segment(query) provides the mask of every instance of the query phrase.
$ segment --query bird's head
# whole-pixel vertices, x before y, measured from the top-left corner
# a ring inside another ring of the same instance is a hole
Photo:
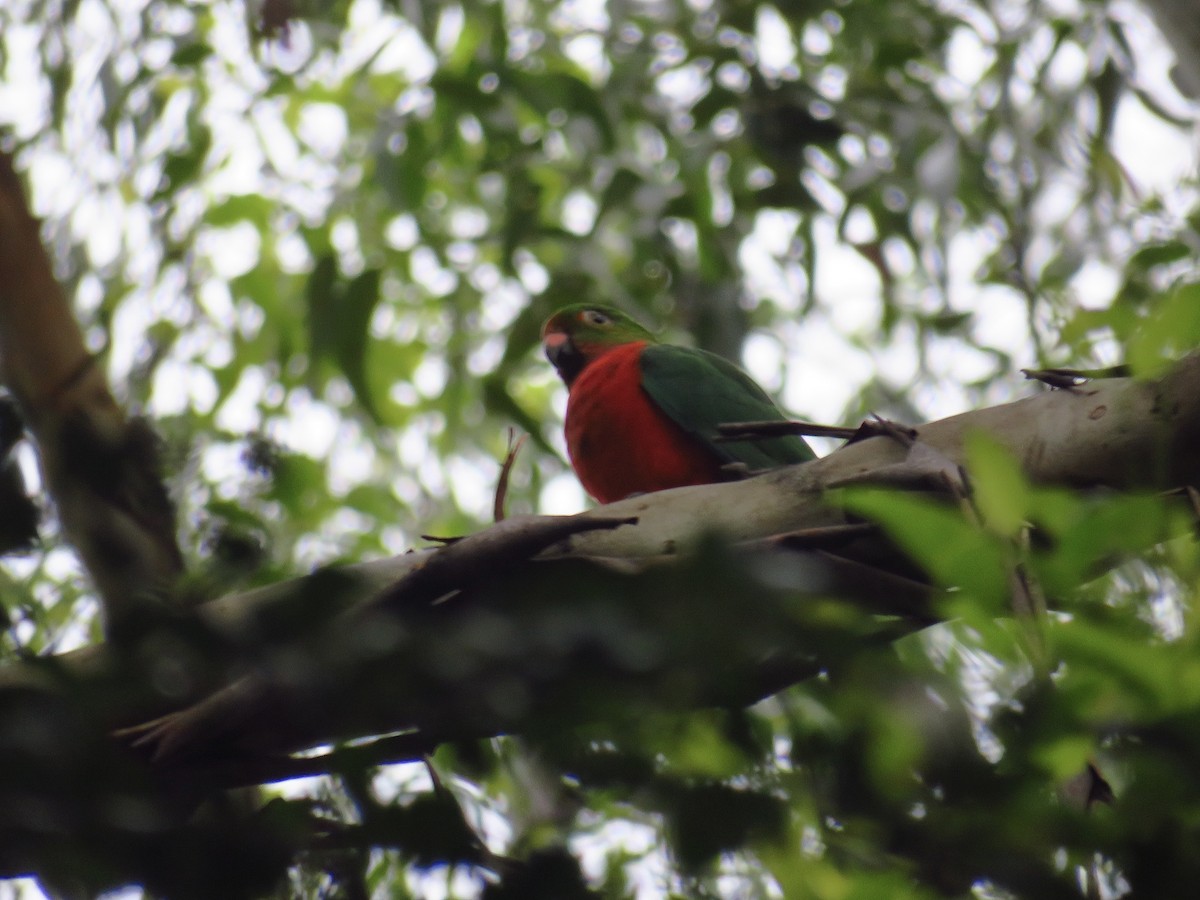
[[[576,304],[561,309],[547,320],[542,329],[542,344],[547,357],[568,386],[589,363],[615,347],[634,342],[656,343],[656,338],[646,329],[625,313],[612,307],[593,304]]]

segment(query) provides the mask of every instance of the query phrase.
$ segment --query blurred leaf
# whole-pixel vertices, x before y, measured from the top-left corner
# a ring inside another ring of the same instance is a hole
[[[247,220],[263,229],[268,224],[274,205],[267,199],[257,195],[248,194],[229,197],[221,203],[210,208],[205,217],[210,224],[219,227],[230,226],[240,221]]]
[[[308,280],[307,292],[310,349],[314,360],[329,360],[345,376],[359,405],[376,424],[382,424],[380,409],[368,380],[369,366],[368,357],[374,348],[369,329],[373,313],[380,299],[380,270],[368,269],[346,283],[338,277],[337,265],[332,256],[326,255],[319,260]]]
[[[418,796],[406,804],[398,804],[372,809],[363,827],[371,832],[373,840],[384,845],[397,846],[419,866],[428,867],[439,864],[476,860],[479,856],[479,848],[477,839],[463,817],[461,809],[451,792],[442,789],[435,789]]]
[[[1036,757],[1047,773],[1056,781],[1064,781],[1084,770],[1094,753],[1094,741],[1088,737],[1078,736],[1059,740],[1037,749]]]
[[[1001,609],[1007,594],[1008,577],[1005,553],[997,539],[984,533],[965,521],[961,512],[941,501],[925,497],[870,489],[848,489],[841,493],[841,503],[849,510],[881,524],[892,539],[942,586],[961,589],[984,610],[994,613]]]
[[[601,138],[601,149],[609,149],[614,142],[615,136],[598,92],[576,73],[568,71],[541,72],[532,76],[518,70],[511,70],[507,75],[518,95],[545,117],[555,110],[587,117],[596,127]]]
[[[685,870],[709,863],[720,853],[741,848],[752,840],[772,840],[782,835],[787,811],[778,799],[759,793],[718,784],[699,784],[694,786],[681,785],[669,793],[667,815],[672,844]]]
[[[167,155],[163,170],[163,175],[166,183],[159,188],[159,194],[176,193],[182,186],[195,179],[208,154],[212,141],[211,131],[205,126],[196,122],[190,129],[190,142],[184,149]]]
[[[1193,252],[1189,246],[1181,241],[1173,241],[1167,243],[1147,245],[1138,249],[1129,259],[1128,268],[1132,270],[1148,271],[1158,266],[1170,264],[1191,256]]]
[[[982,432],[973,432],[966,435],[965,442],[973,499],[987,527],[1006,537],[1015,537],[1026,522],[1030,502],[1029,489],[1018,462],[1002,444],[989,434]]]
[[[1138,375],[1144,377],[1160,376],[1174,360],[1200,345],[1200,283],[1194,282],[1178,286],[1160,302],[1129,340],[1128,361]]]
[[[309,339],[311,351],[314,360],[335,352],[336,343],[334,336],[337,323],[340,294],[336,261],[332,255],[323,255],[317,262],[309,276],[306,287],[306,298],[308,307]]]
[[[577,861],[564,849],[553,848],[537,851],[527,860],[506,875],[497,883],[488,885],[481,896],[486,900],[584,900],[598,896],[589,889]]]
[[[289,453],[280,455],[275,468],[270,488],[266,493],[267,497],[281,502],[290,518],[296,521],[311,521],[319,512],[319,506],[313,501],[320,499],[329,502],[324,493],[325,481],[325,467],[321,462],[299,454]]]
[[[333,336],[337,361],[355,393],[355,397],[363,408],[376,423],[380,423],[380,416],[371,388],[366,379],[366,358],[372,347],[370,331],[371,317],[380,298],[380,272],[376,269],[369,269],[354,278],[347,286]]]
[[[180,45],[172,54],[171,61],[173,65],[190,68],[194,68],[212,55],[212,48],[206,44],[200,43],[188,43]]]
[[[1034,557],[1036,570],[1049,589],[1056,592],[1072,590],[1124,556],[1142,551],[1170,536],[1172,518],[1162,497],[1130,495],[1102,496],[1081,501],[1053,492],[1039,492],[1032,506],[1034,522],[1046,529],[1050,545]]]

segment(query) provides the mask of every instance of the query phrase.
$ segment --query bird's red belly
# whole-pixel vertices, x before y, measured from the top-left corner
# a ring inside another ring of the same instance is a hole
[[[710,451],[659,410],[641,387],[641,372],[638,359],[645,344],[637,343],[620,346],[591,362],[572,384],[564,429],[572,466],[588,494],[604,504],[635,494],[694,484],[710,483],[721,480],[720,463]]]

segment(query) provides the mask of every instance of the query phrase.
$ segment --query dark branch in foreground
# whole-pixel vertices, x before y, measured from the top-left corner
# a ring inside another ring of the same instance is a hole
[[[313,659],[327,658],[331,669],[307,667],[305,678],[318,682],[330,676],[347,657],[368,661],[392,653],[406,613],[415,616],[483,583],[500,578],[549,547],[572,535],[636,524],[637,517],[522,517],[508,519],[486,530],[441,546],[381,595],[336,619],[309,650]],[[270,668],[237,681],[194,706],[139,725],[118,730],[116,734],[160,764],[196,751],[196,744],[220,743],[229,732],[249,723],[277,702],[279,684],[296,681],[296,663],[288,661],[289,672]]]
[[[1028,481],[1067,489],[1159,492],[1172,489],[1193,509],[1187,486],[1200,483],[1200,355],[1193,355],[1155,383],[1110,379],[907,429],[882,428],[818,460],[744,480],[637,496],[575,517],[514,519],[439,548],[319,572],[212,602],[146,631],[139,640],[0,667],[0,720],[24,740],[0,785],[0,872],[33,872],[81,851],[75,835],[105,835],[104,853],[132,845],[149,864],[137,874],[153,889],[153,861],[192,834],[195,806],[220,788],[415,759],[446,742],[469,742],[493,735],[564,736],[597,725],[616,728],[654,714],[707,707],[740,708],[817,672],[835,672],[937,618],[941,591],[872,524],[854,520],[840,503],[839,486],[894,486],[929,492],[928,501],[950,511],[965,494],[966,435],[986,431],[1019,462]],[[225,818],[216,833],[235,855],[267,833],[259,819]],[[26,809],[31,802],[55,814],[56,838],[3,811]],[[308,845],[286,829],[270,832],[279,867]],[[1191,517],[1164,515],[1162,527],[1190,527]],[[344,747],[307,756],[290,755],[330,743]],[[141,818],[113,817],[135,801]],[[1143,536],[1148,543],[1171,537],[1162,529]],[[961,528],[982,528],[964,513]]]

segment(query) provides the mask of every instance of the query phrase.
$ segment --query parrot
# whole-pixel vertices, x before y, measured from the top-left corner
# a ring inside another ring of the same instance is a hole
[[[578,304],[562,307],[545,322],[542,331],[543,351],[569,389],[564,431],[571,465],[587,493],[602,504],[662,489],[730,480],[725,465],[741,464],[752,471],[814,460],[815,455],[801,436],[789,435],[754,441],[716,442],[717,424],[742,421],[783,421],[787,418],[758,384],[734,364],[711,352],[658,342],[653,334],[624,312],[606,305]]]

